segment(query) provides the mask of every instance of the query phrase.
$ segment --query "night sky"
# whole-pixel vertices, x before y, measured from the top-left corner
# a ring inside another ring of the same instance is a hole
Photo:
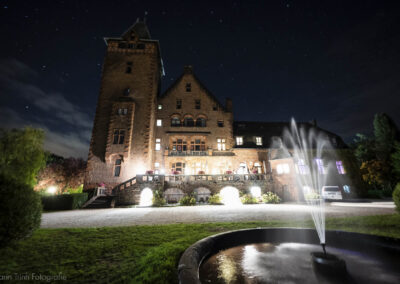
[[[276,121],[287,121],[293,116],[299,121],[317,120],[319,126],[337,133],[349,143],[356,132],[371,133],[374,113],[386,111],[400,126],[400,6],[399,1],[179,1],[15,1],[0,0],[0,127],[6,128],[30,125],[46,129],[46,149],[65,156],[87,157],[92,126],[100,84],[101,69],[106,47],[102,37],[118,37],[139,18],[145,16],[152,38],[159,40],[166,74],[162,82],[163,91],[182,73],[184,65],[192,65],[196,74],[208,89],[223,103],[226,96],[233,99],[235,120]]]

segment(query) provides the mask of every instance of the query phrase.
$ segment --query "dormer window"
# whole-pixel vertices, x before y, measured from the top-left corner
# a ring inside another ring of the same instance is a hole
[[[131,32],[130,36],[130,40],[133,40],[131,41],[135,40],[136,37],[134,32]]]
[[[191,92],[191,83],[186,83],[186,92]]]

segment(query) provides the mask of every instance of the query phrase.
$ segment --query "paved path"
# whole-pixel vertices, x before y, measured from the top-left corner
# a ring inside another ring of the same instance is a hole
[[[103,209],[89,209],[43,213],[41,227],[46,228],[98,227],[111,226],[122,226],[139,225],[160,224],[183,223],[221,222],[236,221],[255,221],[278,220],[301,220],[310,218],[309,206],[302,204],[279,204],[275,205],[261,204],[256,205],[243,205],[238,207],[218,206],[213,206],[209,205],[188,207],[179,206],[175,207],[151,208],[125,208]],[[326,205],[326,217],[342,217],[368,215],[391,214],[395,212],[394,206],[394,202],[349,203],[338,202],[334,202]]]

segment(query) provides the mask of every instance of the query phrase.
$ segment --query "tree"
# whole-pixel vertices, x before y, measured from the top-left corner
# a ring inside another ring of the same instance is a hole
[[[14,180],[19,183],[33,186],[36,182],[36,177],[38,172],[45,164],[45,155],[43,149],[44,132],[40,129],[36,129],[29,127],[22,129],[15,129],[8,131],[4,130],[0,130],[0,173],[10,179]]]
[[[396,141],[395,140],[394,146],[394,150],[391,156],[391,162],[393,174],[393,176],[396,180],[397,182],[400,181],[400,142]]]
[[[386,165],[388,164],[378,160],[370,160],[372,161],[367,161],[362,163],[360,170],[362,175],[362,179],[367,183],[372,186],[376,189],[382,189],[387,185],[388,181],[388,176],[390,176],[390,168]]]
[[[12,242],[18,240],[28,237],[40,226],[42,207],[41,199],[38,193],[34,192],[30,185],[16,181],[15,178],[10,178],[2,173],[0,173],[0,193],[2,197],[0,200],[0,248],[7,246]]]
[[[40,171],[38,177],[38,183],[35,187],[35,190],[41,191],[45,190],[50,186],[55,186],[58,188],[58,192],[63,193],[72,190],[76,190],[83,184],[84,178],[84,174],[86,166],[86,162],[80,158],[73,158],[71,157],[66,159],[53,155],[48,155],[49,157],[47,166]]]
[[[384,113],[380,113],[375,115],[373,123],[374,127],[375,145],[376,156],[378,160],[383,161],[388,161],[392,152],[393,152],[395,139],[396,139],[396,135],[398,131],[396,126],[392,119],[388,115]]]
[[[375,153],[374,149],[375,147],[375,143],[374,139],[370,138],[363,134],[357,133],[354,142],[353,146],[354,150],[354,154],[360,166],[365,161],[373,160],[375,157]]]

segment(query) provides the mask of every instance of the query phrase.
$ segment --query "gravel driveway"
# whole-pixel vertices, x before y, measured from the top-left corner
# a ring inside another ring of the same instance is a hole
[[[42,216],[41,228],[48,228],[98,227],[142,225],[157,224],[188,223],[251,221],[284,220],[300,220],[310,218],[310,207],[303,204],[270,204],[244,205],[237,207],[210,205],[187,207],[180,206],[174,207],[152,208],[153,207],[141,208],[88,209],[45,213]],[[394,202],[347,203],[341,202],[326,203],[326,217],[341,217],[371,215],[386,214],[391,214],[395,212],[394,206]]]

